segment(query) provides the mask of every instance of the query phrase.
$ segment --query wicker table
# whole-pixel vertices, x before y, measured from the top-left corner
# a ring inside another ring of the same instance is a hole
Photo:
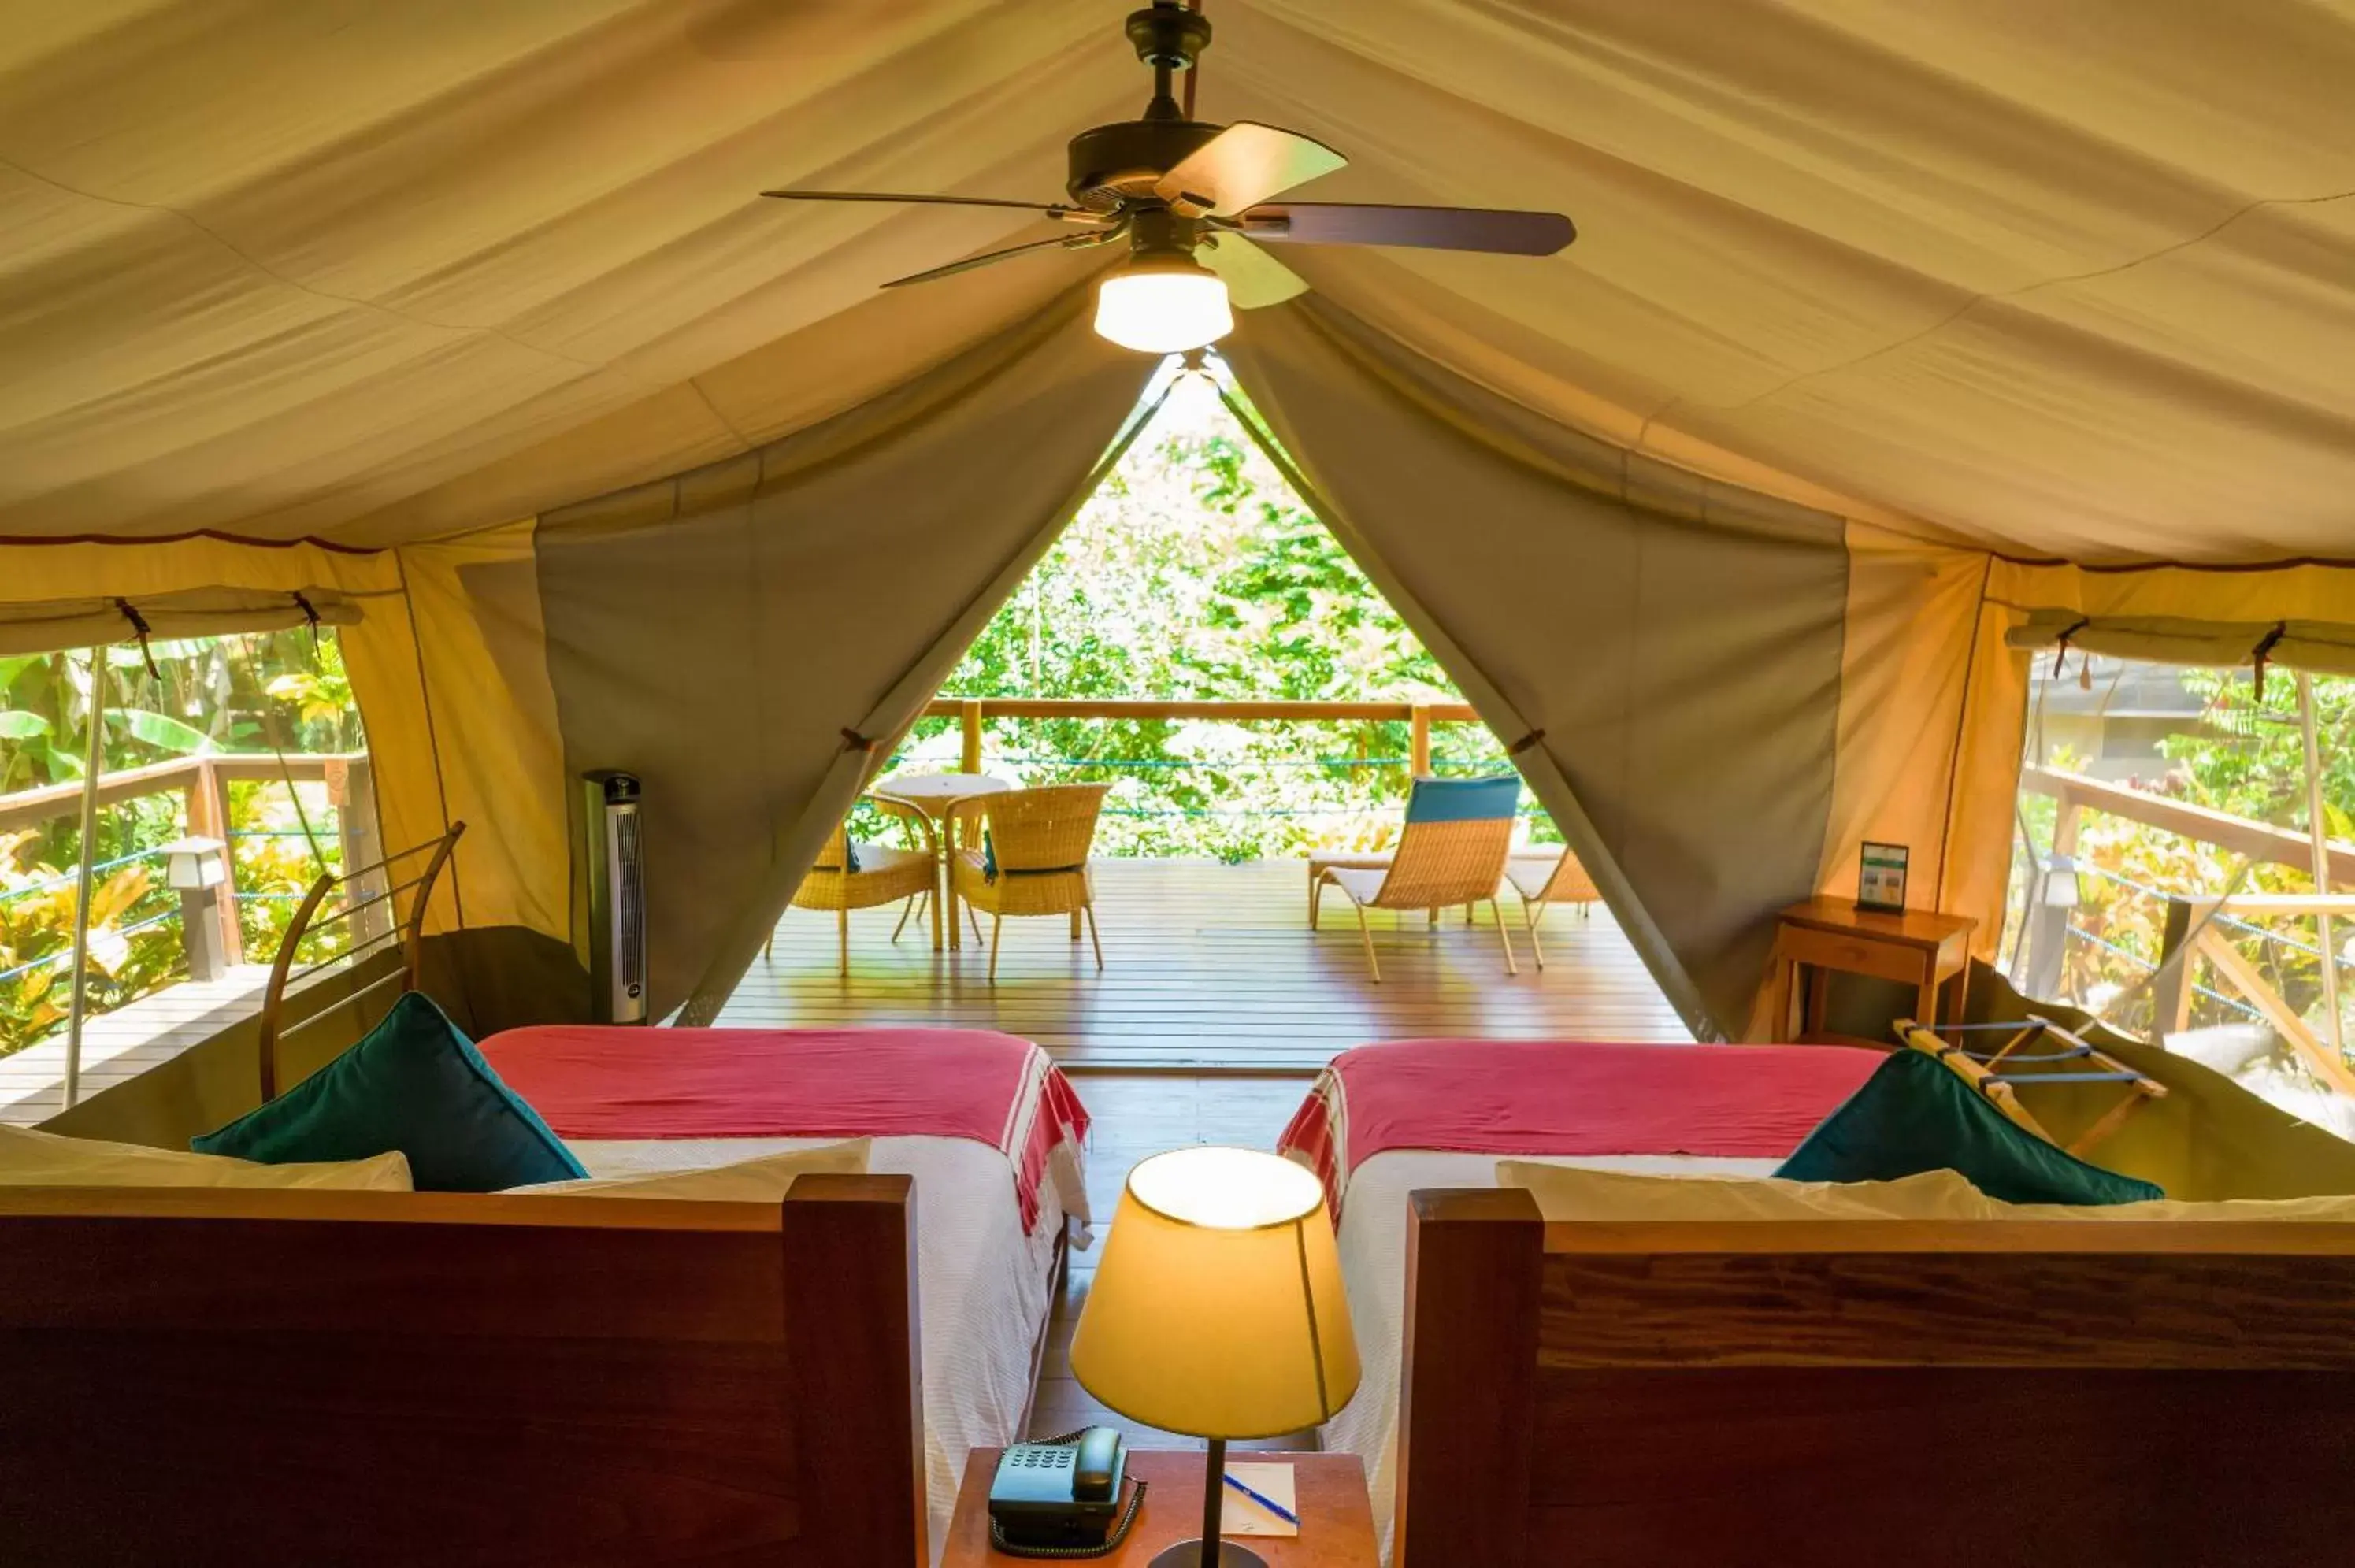
[[[994,775],[968,773],[894,775],[870,786],[868,794],[899,802],[920,811],[939,825],[936,838],[938,851],[932,903],[932,947],[937,952],[943,948],[943,912],[949,907],[948,868],[953,847],[950,841],[951,825],[946,819],[949,805],[959,799],[1013,791],[1020,787],[1017,782]],[[947,946],[961,946],[960,933],[951,920],[946,932]]]

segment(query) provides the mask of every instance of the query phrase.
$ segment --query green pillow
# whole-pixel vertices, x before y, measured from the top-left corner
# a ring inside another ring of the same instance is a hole
[[[1953,1072],[1923,1051],[1900,1049],[1808,1136],[1774,1175],[1790,1179],[1843,1181],[1891,1180],[1930,1170],[1954,1169],[1987,1196],[2005,1202],[2100,1205],[2162,1199],[2166,1194],[2158,1185],[2092,1166],[2018,1126]]]
[[[425,995],[413,991],[402,995],[381,1022],[343,1054],[282,1095],[221,1128],[191,1140],[195,1151],[274,1164],[352,1160],[397,1149],[407,1155],[417,1190],[488,1192],[527,1184],[587,1177],[584,1168],[531,1108],[504,1085],[464,1034]]]

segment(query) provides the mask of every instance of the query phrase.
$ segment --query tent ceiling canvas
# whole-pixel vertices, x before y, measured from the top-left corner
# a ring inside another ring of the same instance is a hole
[[[880,298],[875,283],[1015,236],[1004,214],[762,203],[755,191],[789,181],[1054,198],[1071,133],[1137,112],[1147,82],[1118,33],[1123,0],[366,5],[86,0],[21,9],[0,45],[0,537],[153,536],[201,528],[378,545],[477,528],[736,453],[910,379],[1029,315],[1086,273],[1082,258],[1041,259]],[[1573,427],[1787,499],[2023,555],[2234,561],[2355,553],[2355,5],[2137,0],[1686,0],[1682,3],[1214,0],[1199,112],[1281,123],[1334,143],[1354,159],[1316,197],[1560,208],[1579,220],[1581,242],[1553,260],[1288,251],[1285,259],[1349,312],[1468,378]]]

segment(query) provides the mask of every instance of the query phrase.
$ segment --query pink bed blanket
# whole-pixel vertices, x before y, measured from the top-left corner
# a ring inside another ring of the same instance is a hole
[[[1712,1046],[1432,1039],[1375,1044],[1345,1051],[1329,1064],[1279,1140],[1278,1148],[1317,1172],[1337,1220],[1351,1171],[1376,1154],[1397,1149],[1525,1156],[1689,1155],[1759,1158],[1785,1157],[1886,1058],[1878,1051],[1828,1046]]]
[[[991,1031],[946,1029],[792,1030],[547,1026],[503,1031],[482,1042],[480,1050],[500,1078],[536,1110],[560,1138],[588,1140],[694,1138],[943,1136],[970,1139],[1001,1150],[1011,1163],[1023,1225],[1033,1227],[1039,1211],[1039,1189],[1055,1149],[1068,1141],[1077,1152],[1089,1128],[1090,1116],[1069,1082],[1040,1048],[1028,1040]]]

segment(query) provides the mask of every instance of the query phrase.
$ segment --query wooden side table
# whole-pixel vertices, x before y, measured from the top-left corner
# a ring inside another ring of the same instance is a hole
[[[1952,999],[1947,1018],[1962,1019],[1967,997],[1970,939],[1977,923],[1970,918],[1921,911],[1889,912],[1860,909],[1849,899],[1818,897],[1779,911],[1771,978],[1774,1019],[1785,1040],[1822,1039],[1829,973],[1838,971],[1899,982],[1917,987],[1916,1019],[1934,1028],[1940,1020],[1941,991]],[[1805,997],[1800,996],[1798,979],[1802,965],[1813,971]]]
[[[1356,1455],[1305,1452],[1231,1452],[1229,1462],[1292,1464],[1301,1526],[1297,1537],[1227,1537],[1257,1552],[1272,1568],[1378,1568],[1379,1559],[1368,1492],[1359,1459]],[[1132,1534],[1116,1553],[1084,1561],[1112,1568],[1143,1568],[1156,1553],[1177,1542],[1196,1539],[1200,1530],[1208,1455],[1201,1451],[1128,1449],[1128,1470],[1149,1484],[1147,1498]],[[1001,1450],[985,1447],[970,1452],[941,1568],[1002,1568],[1034,1561],[996,1553],[990,1547],[986,1499]]]

